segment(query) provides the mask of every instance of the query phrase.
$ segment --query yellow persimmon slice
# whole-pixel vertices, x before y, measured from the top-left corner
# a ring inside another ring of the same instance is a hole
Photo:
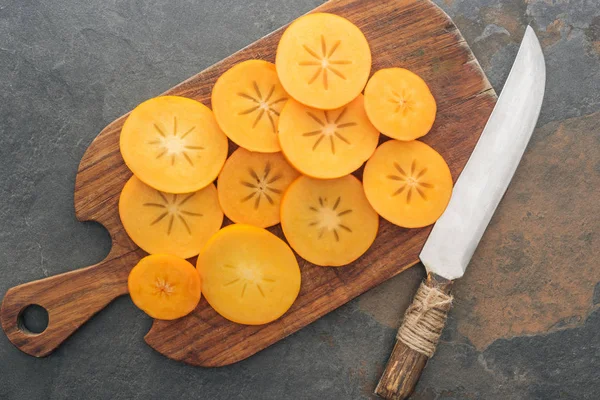
[[[220,229],[223,219],[223,213],[219,206],[217,192],[215,186],[211,184],[200,191],[186,194],[171,194],[158,191],[148,186],[134,176],[124,186],[119,202],[119,212],[122,223],[128,235],[140,248],[151,254],[172,254],[185,259],[197,255],[201,249],[212,235]]]
[[[284,33],[277,49],[276,62],[279,78],[286,91],[296,100],[311,107],[330,110],[339,108],[356,98],[362,91],[368,79],[371,68],[371,54],[369,44],[359,28],[346,19],[336,15],[324,13],[315,13],[301,17],[291,24]]]
[[[192,264],[185,260],[172,255],[151,255],[142,259],[131,271],[128,280],[129,293],[135,305],[154,319],[171,320],[180,318],[192,312],[198,304],[201,297],[201,280],[196,270]]]
[[[292,183],[284,195],[281,208],[281,222],[284,234],[290,245],[301,257],[314,264],[322,266],[342,266],[353,262],[365,253],[374,242],[378,229],[378,215],[367,201],[360,181],[351,175],[333,180],[320,180],[302,176]]]
[[[449,167],[440,154],[427,145],[419,141],[404,142],[392,140],[382,144],[367,163],[364,171],[363,180],[366,195],[373,208],[384,218],[396,225],[407,228],[416,228],[423,227],[433,224],[444,212],[450,200],[453,186],[452,178]]]
[[[365,89],[365,109],[373,125],[385,135],[399,140],[410,141],[426,135],[434,125],[437,109],[436,102],[429,88],[422,78],[408,70],[400,68],[382,69],[375,73],[369,81]]]
[[[228,146],[227,138],[218,126],[211,110],[201,103],[191,99],[174,96],[164,96],[145,101],[133,110],[123,125],[120,138],[121,153],[126,164],[137,177],[148,185],[158,190],[171,193],[190,193],[205,187],[215,180],[223,165],[227,156]]]
[[[329,111],[322,111],[305,106],[293,100],[289,101],[283,109],[280,120],[280,141],[283,152],[292,165],[304,174],[317,178],[328,179],[341,177],[349,174],[358,169],[373,153],[377,146],[379,138],[379,132],[370,122],[364,110],[363,96],[359,95],[355,100],[340,109]]]
[[[282,153],[263,153],[251,152],[240,147],[227,160],[218,180],[218,192],[220,204],[226,216],[234,222],[248,224],[264,228],[278,224],[280,220],[280,205],[281,197],[291,182],[297,178],[299,173],[289,165]]]
[[[228,137],[238,145],[252,151],[265,152],[279,152],[280,148],[277,136],[279,115],[281,110],[288,98],[279,81],[274,64],[260,60],[249,60],[236,65],[223,74],[217,81],[212,91],[212,106],[218,123]]]
[[[248,225],[231,225],[224,228],[212,237],[198,257],[197,266],[202,282],[202,291],[209,304],[223,317],[237,323],[251,325],[265,324],[281,317],[292,305],[299,293],[301,281],[300,269],[294,254],[287,244],[276,236],[261,228]]]

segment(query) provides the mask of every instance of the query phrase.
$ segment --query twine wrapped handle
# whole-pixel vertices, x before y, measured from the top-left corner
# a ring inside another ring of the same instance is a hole
[[[431,358],[435,352],[436,347],[446,322],[448,312],[451,306],[453,298],[449,295],[434,287],[430,287],[422,283],[412,303],[406,311],[403,322],[397,334],[397,339],[402,341],[405,345],[418,352]]]
[[[434,353],[447,320],[447,316],[452,304],[453,298],[450,294],[452,282],[433,274],[429,274],[427,280],[422,283],[415,296],[412,303],[406,311],[403,322],[397,334],[397,340],[384,372],[374,393],[385,399],[396,400],[408,398],[413,391],[428,360]]]

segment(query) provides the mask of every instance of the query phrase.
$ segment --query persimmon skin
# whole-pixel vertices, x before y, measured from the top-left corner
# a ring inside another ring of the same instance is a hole
[[[286,243],[268,231],[254,226],[242,224],[233,224],[222,229],[212,237],[200,254],[197,261],[197,268],[202,281],[202,292],[209,304],[223,317],[233,322],[249,325],[261,325],[274,321],[287,312],[299,294],[301,283],[301,274],[295,255]]]
[[[132,300],[136,306],[153,318],[163,320],[173,320],[186,316],[195,309],[201,299],[201,280],[193,265],[187,261],[176,256],[164,255],[151,255],[144,258],[132,269],[128,278],[128,287]]]
[[[200,102],[187,98],[176,96],[161,96],[146,101],[137,106],[130,114],[123,125],[120,138],[120,150],[127,167],[145,184],[163,192],[180,194],[194,192],[207,186],[216,179],[227,157],[228,147],[227,138],[219,127],[211,110]]]
[[[300,175],[287,161],[281,153],[264,153],[252,152],[239,147],[227,160],[218,180],[218,193],[220,205],[224,212],[233,222],[252,225],[262,228],[274,226],[280,222],[280,207],[281,197],[291,182]]]
[[[363,95],[359,95],[356,99],[340,109],[332,110],[319,110],[305,106],[294,100],[289,100],[281,113],[279,139],[283,153],[292,165],[303,174],[320,179],[330,179],[339,178],[349,174],[360,168],[375,151],[380,137],[379,132],[370,122],[365,112]]]
[[[365,89],[365,110],[373,125],[382,133],[387,136],[398,140],[411,141],[426,135],[431,129],[435,121],[437,110],[436,102],[426,82],[420,77],[407,69],[396,68],[378,70],[370,79]]]
[[[292,183],[284,195],[281,208],[281,223],[284,234],[291,247],[304,259],[316,265],[327,267],[339,267],[350,264],[362,256],[372,245],[377,235],[380,219],[365,197],[360,181],[351,174],[341,178],[330,180],[322,180],[301,176]]]
[[[216,119],[220,127],[231,140],[240,146],[254,152],[274,153],[280,151],[278,136],[278,122],[280,111],[289,97],[281,85],[274,64],[261,60],[248,60],[235,65],[218,78],[212,91],[211,100]]]
[[[292,23],[283,34],[278,46],[276,58],[277,71],[283,87],[296,101],[317,109],[330,110],[339,108],[355,99],[363,90],[370,74],[372,58],[369,43],[359,28],[343,17],[326,13],[312,13],[299,18]]]
[[[436,222],[444,212],[451,198],[453,185],[450,169],[442,156],[429,146],[419,141],[404,142],[395,140],[390,140],[379,147],[373,156],[367,163],[364,170],[363,181],[366,196],[370,203],[380,216],[394,224],[406,228],[420,228],[428,226]]]

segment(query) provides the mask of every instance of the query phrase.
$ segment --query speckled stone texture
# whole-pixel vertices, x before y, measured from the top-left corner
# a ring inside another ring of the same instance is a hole
[[[498,92],[503,86],[527,23],[536,29],[544,46],[548,68],[547,95],[539,124],[517,175],[489,228],[464,279],[456,284],[456,301],[443,342],[423,375],[414,399],[597,399],[600,394],[600,310],[600,251],[600,4],[595,0],[435,0],[456,22]],[[75,171],[86,147],[103,127],[147,98],[152,97],[322,3],[316,0],[205,1],[129,0],[84,1],[76,0],[0,0],[0,295],[13,286],[101,261],[111,244],[101,226],[76,222],[72,205]],[[142,339],[152,322],[126,298],[116,300],[47,359],[35,359],[20,352],[0,333],[0,399],[369,399],[387,359],[402,314],[424,273],[419,265],[266,350],[236,365],[218,369],[193,368],[168,360],[145,345]]]

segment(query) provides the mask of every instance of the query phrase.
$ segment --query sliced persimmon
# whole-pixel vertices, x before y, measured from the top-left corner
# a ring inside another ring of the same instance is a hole
[[[367,40],[359,28],[343,17],[325,13],[314,13],[299,18],[288,27],[282,36],[277,50],[276,63],[279,78],[286,91],[296,100],[310,107],[329,110],[339,108],[350,102],[361,93],[368,79],[371,68],[371,51]]]
[[[349,174],[358,169],[373,153],[377,146],[379,138],[379,132],[370,122],[364,110],[363,96],[359,95],[355,100],[340,109],[329,111],[324,111],[311,108],[293,100],[289,100],[282,112],[280,120],[280,131],[279,138],[283,152],[292,165],[304,174],[317,178],[326,179],[338,178]]]
[[[234,222],[248,224],[264,228],[278,224],[280,220],[280,205],[281,197],[291,182],[297,178],[299,173],[289,165],[282,153],[264,153],[252,152],[239,147],[226,162],[219,176],[218,183],[219,202],[226,216]]]
[[[201,249],[212,235],[220,229],[223,219],[223,213],[219,206],[217,192],[215,186],[211,184],[200,191],[186,194],[172,194],[159,191],[148,186],[134,176],[124,185],[119,202],[119,212],[122,223],[128,235],[140,248],[151,254],[172,254],[185,259],[197,255]]]
[[[400,68],[390,68],[378,71],[371,77],[365,89],[365,108],[371,122],[385,135],[399,140],[410,141],[426,135],[431,129],[435,121],[437,109],[436,102],[428,86],[423,79],[411,71]]]
[[[429,146],[419,141],[404,142],[393,140],[381,145],[366,165],[363,176],[364,187],[367,198],[375,210],[384,218],[396,225],[407,228],[419,228],[433,224],[439,219],[445,210],[451,198],[453,183],[449,167],[441,155]]]
[[[153,318],[163,320],[172,320],[180,318],[192,312],[198,304],[201,297],[201,280],[196,270],[192,264],[185,260],[172,255],[151,255],[144,258],[131,270],[128,280],[128,287],[131,298],[135,305]]]
[[[301,283],[301,274],[295,255],[286,243],[271,233],[261,228],[248,225],[237,224],[225,227],[212,237],[198,257],[197,266],[202,282],[202,291],[209,304],[223,317],[237,323],[251,325],[266,324],[279,318],[290,308],[298,295]]]
[[[343,266],[355,261],[367,251],[374,241],[378,231],[378,216],[367,200],[360,181],[351,174],[344,177],[332,180],[320,180],[302,176],[292,183],[284,195],[281,208],[281,222],[284,234],[290,245],[301,257],[314,264],[321,266]]]
[[[188,193],[200,190],[216,179],[227,157],[228,147],[227,138],[218,126],[211,110],[198,101],[178,96],[164,96],[147,100],[135,108],[124,123],[120,138],[120,150],[126,164],[141,181],[158,190],[170,193]]]
[[[236,65],[219,77],[213,89],[212,96],[212,106],[218,123],[227,136],[238,145],[252,151],[263,152],[279,152],[280,148],[277,136],[279,113],[289,97],[280,84],[274,64],[260,60],[249,60]]]

